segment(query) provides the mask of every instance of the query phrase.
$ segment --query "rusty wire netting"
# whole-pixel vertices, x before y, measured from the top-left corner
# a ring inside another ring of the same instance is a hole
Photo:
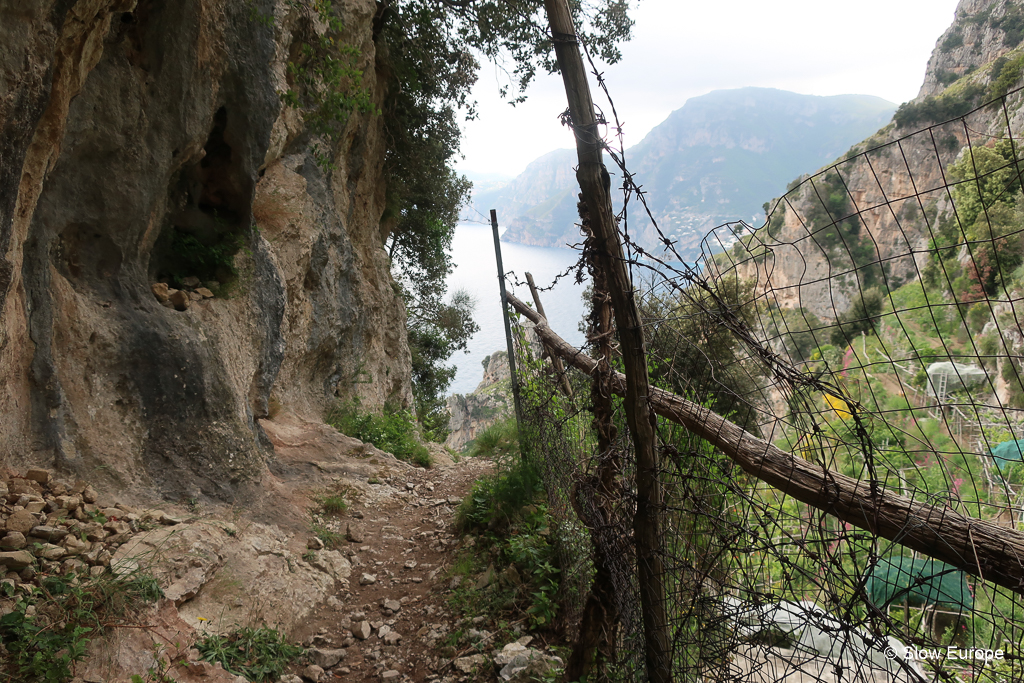
[[[886,492],[1013,530],[1024,529],[1024,202],[1021,173],[1024,97],[1018,90],[959,118],[902,138],[885,131],[829,168],[799,181],[773,207],[764,226],[728,225],[708,235],[698,263],[686,263],[670,242],[657,254],[630,243],[628,260],[646,333],[648,367],[653,385],[712,410],[821,471],[825,486],[834,472],[862,482],[866,512]],[[1020,593],[945,563],[903,546],[911,527],[887,538],[841,520],[824,505],[806,505],[737,466],[727,453],[670,420],[659,418],[660,535],[672,681],[1024,681],[1024,609]],[[564,625],[577,646],[570,669],[593,680],[646,680],[644,630],[634,545],[635,469],[625,417],[607,372],[622,369],[603,309],[602,278],[583,251],[580,267],[589,268],[595,304],[584,355],[611,360],[590,375],[570,368],[571,393],[560,387],[536,343],[518,345],[524,406],[522,433],[544,473],[562,555]],[[520,317],[520,341],[533,324]],[[578,321],[552,321],[555,333]],[[1010,557],[1011,574],[1024,560]],[[941,546],[944,528],[933,529]]]

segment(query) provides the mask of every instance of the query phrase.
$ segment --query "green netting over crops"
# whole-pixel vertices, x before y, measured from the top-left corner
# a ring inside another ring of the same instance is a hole
[[[906,603],[912,606],[941,605],[969,612],[973,607],[974,601],[964,573],[943,562],[927,559],[914,559],[904,556],[896,556],[891,558],[881,558],[869,576],[866,587],[869,599],[880,608]]]
[[[1024,460],[1024,440],[1011,440],[999,444],[993,447],[990,452],[1000,469],[1004,469],[1009,464],[1019,462]]]

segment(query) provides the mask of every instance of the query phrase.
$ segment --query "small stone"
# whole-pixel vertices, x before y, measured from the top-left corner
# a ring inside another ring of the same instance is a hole
[[[7,533],[0,541],[0,550],[10,551],[15,550],[20,550],[28,544],[25,535],[20,532],[12,532]]]
[[[335,666],[346,656],[347,652],[345,649],[323,649],[315,648],[308,651],[309,657],[311,662],[325,670]]]
[[[387,635],[391,633],[391,628],[387,625],[382,624],[378,627],[377,632],[378,638],[383,639]],[[371,626],[373,625],[371,622]]]
[[[359,585],[371,585],[376,583],[377,579],[376,575],[369,574],[367,573],[363,573],[359,580]]]
[[[200,278],[193,276],[187,276],[181,280],[181,284],[186,287],[193,288],[198,287],[201,283]]]
[[[55,543],[59,542],[68,536],[68,531],[64,528],[49,526],[44,526],[40,525],[32,528],[28,535],[36,538],[40,538],[46,541]]]
[[[525,646],[517,642],[507,644],[495,657],[494,662],[499,669],[503,668],[511,662],[518,656],[528,651]]]
[[[369,622],[364,620],[355,625],[352,630],[354,637],[360,640],[366,640],[371,635],[372,631]]]
[[[303,669],[301,676],[304,678],[315,683],[319,681],[324,674],[324,669],[314,664],[312,664]]]
[[[55,497],[55,501],[60,509],[72,511],[78,508],[82,501],[78,496],[73,496],[64,495]]]
[[[35,514],[41,513],[45,510],[46,505],[45,501],[39,500],[35,501],[27,502],[24,506],[24,511]]]
[[[169,286],[165,283],[160,282],[151,284],[151,290],[155,297],[162,304],[169,302],[170,292]]]
[[[6,567],[8,571],[19,571],[35,563],[35,559],[29,551],[19,550],[18,551],[0,552],[0,565]]]
[[[97,501],[98,496],[97,492],[91,486],[87,486],[81,493],[82,499],[85,503],[93,504]]]
[[[198,293],[193,291],[194,292],[188,292],[188,297],[189,295],[190,300],[194,302],[200,301],[204,298]]]
[[[9,532],[15,532],[28,533],[33,528],[39,525],[39,519],[35,514],[22,510],[13,512],[8,518],[6,524],[6,530]]]
[[[399,671],[395,670],[386,670],[381,674],[381,679],[385,681],[393,681],[398,679],[401,675]]]
[[[27,471],[25,478],[29,480],[34,481],[40,484],[46,484],[50,481],[51,473],[49,470],[38,468],[32,468]]]
[[[384,622],[379,620],[377,621],[369,622],[371,627],[375,630],[379,630],[383,625],[384,627]]]
[[[135,573],[140,569],[139,565],[135,560],[129,559],[123,559],[111,566],[112,571],[115,576],[119,578],[127,577]]]
[[[365,540],[365,534],[357,527],[354,528],[350,525],[346,525],[346,539],[352,543],[363,543]]]
[[[14,478],[9,483],[9,495],[19,496],[25,494],[39,495],[42,491],[42,487],[36,482],[28,479],[20,478]]]
[[[204,299],[214,298],[214,294],[211,290],[204,287],[199,287],[194,291],[198,294]]]
[[[485,655],[479,654],[470,656],[458,658],[454,660],[453,664],[455,668],[463,673],[468,674],[472,673],[479,667],[486,663],[487,659]]]
[[[80,531],[85,534],[87,541],[96,542],[104,540],[106,536],[106,531],[104,530],[102,525],[97,522],[90,522],[80,527]]]
[[[404,567],[407,569],[412,569],[416,567],[418,563],[414,560],[409,560],[404,563]]]
[[[323,541],[319,538],[314,536],[308,539],[307,544],[307,549],[312,550],[321,550],[325,547]]]
[[[477,590],[483,589],[492,583],[494,578],[494,568],[492,564],[487,569],[477,580],[474,587]]]
[[[65,549],[56,545],[48,543],[42,543],[34,552],[35,556],[51,561],[55,561],[64,557],[68,553]]]
[[[191,299],[186,291],[179,290],[172,290],[172,291],[169,297],[169,301],[177,311],[184,311],[188,309],[191,304]]]
[[[83,541],[76,537],[68,534],[61,543],[61,546],[65,548],[69,556],[81,555],[90,549],[91,544],[87,541]]]
[[[386,645],[397,645],[402,638],[401,634],[395,631],[391,631],[386,633],[384,637],[384,641]]]
[[[383,604],[384,609],[391,610],[394,614],[400,611],[402,606],[400,602],[395,600],[385,600]]]
[[[126,534],[131,532],[131,528],[129,524],[125,522],[117,520],[118,521],[109,521],[103,525],[103,528],[113,534]]]
[[[415,489],[415,484],[411,482],[407,482],[405,486],[407,490],[412,491]]]
[[[72,557],[64,560],[61,565],[61,574],[66,575],[77,573],[86,569],[87,565],[80,560]]]
[[[102,566],[91,566],[89,570],[89,576],[95,578],[101,576],[106,570],[106,568]]]

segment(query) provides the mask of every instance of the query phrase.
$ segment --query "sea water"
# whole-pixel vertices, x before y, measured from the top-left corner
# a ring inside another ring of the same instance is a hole
[[[452,250],[455,269],[447,280],[449,293],[461,288],[466,290],[477,300],[473,318],[481,328],[469,342],[466,352],[456,352],[448,362],[457,366],[457,374],[449,389],[450,393],[471,393],[480,381],[483,373],[482,361],[490,354],[507,349],[501,307],[492,231],[490,225],[460,224],[454,234]],[[530,271],[538,287],[549,287],[557,276],[575,264],[580,252],[567,248],[549,248],[502,242],[502,255],[508,291],[527,303],[532,301],[525,274]],[[585,311],[583,295],[587,282],[577,286],[574,273],[559,280],[551,291],[541,291],[540,297],[552,329],[569,343],[579,347],[584,342],[584,334],[578,330]]]

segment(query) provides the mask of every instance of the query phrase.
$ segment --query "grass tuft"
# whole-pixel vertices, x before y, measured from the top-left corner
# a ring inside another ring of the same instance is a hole
[[[267,627],[254,628],[244,627],[225,635],[210,635],[198,642],[196,646],[203,660],[212,663],[218,662],[230,673],[256,683],[275,681],[280,677],[287,665],[303,654],[303,648],[287,643],[281,633],[275,629]]]

